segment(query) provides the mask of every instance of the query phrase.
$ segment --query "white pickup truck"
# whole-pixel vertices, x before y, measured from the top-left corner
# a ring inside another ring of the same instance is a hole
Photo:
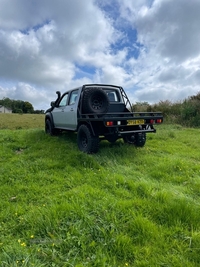
[[[45,118],[45,130],[47,134],[55,135],[62,131],[70,131],[77,132],[77,142],[80,150],[86,153],[98,153],[100,140],[107,140],[112,143],[121,138],[127,143],[142,147],[146,141],[146,133],[155,133],[154,124],[159,124],[163,122],[163,116],[161,112],[134,112],[130,102],[123,88],[119,86],[103,84],[86,84],[82,86],[68,91],[63,94],[57,91],[57,97],[56,101],[51,102],[51,107],[46,111]]]

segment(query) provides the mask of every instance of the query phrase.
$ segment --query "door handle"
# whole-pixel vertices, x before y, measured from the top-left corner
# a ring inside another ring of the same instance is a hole
[[[71,108],[70,111],[73,111],[75,109]]]

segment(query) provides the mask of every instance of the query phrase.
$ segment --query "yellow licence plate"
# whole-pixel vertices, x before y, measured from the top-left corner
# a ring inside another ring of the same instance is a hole
[[[128,120],[127,123],[127,125],[139,125],[144,124],[144,120]]]

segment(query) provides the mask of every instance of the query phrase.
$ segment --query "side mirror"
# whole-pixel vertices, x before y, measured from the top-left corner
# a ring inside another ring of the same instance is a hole
[[[54,109],[55,105],[55,101],[52,101],[51,103],[51,107],[53,107]]]

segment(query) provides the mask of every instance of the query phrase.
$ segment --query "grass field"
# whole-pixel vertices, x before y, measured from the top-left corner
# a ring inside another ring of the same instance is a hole
[[[12,114],[14,113],[8,114],[4,113],[0,113],[0,130],[2,129],[6,129],[17,130],[22,129],[39,128],[43,128],[44,126],[44,121],[45,115],[43,114]]]
[[[146,146],[142,148],[136,148],[119,141],[112,145],[105,141],[100,144],[99,154],[89,155],[81,153],[77,147],[75,134],[66,133],[56,137],[52,137],[45,135],[43,127],[44,115],[36,115],[0,114],[0,214],[0,266],[31,266],[80,267],[84,266],[113,267],[200,267],[200,129],[183,128],[177,125],[162,125],[157,128],[157,134],[148,134]]]

